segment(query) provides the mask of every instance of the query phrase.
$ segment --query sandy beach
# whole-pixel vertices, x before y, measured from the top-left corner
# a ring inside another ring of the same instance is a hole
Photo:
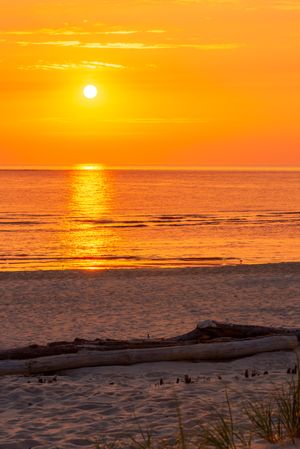
[[[176,335],[192,329],[199,321],[212,318],[223,321],[292,327],[300,324],[299,300],[300,296],[300,264],[285,264],[208,268],[157,270],[122,270],[83,272],[70,271],[0,273],[1,321],[1,348],[15,347],[27,344],[72,339],[76,337],[94,338],[99,337],[121,338],[144,337],[149,333],[153,337]],[[92,448],[96,439],[111,440],[138,435],[140,428],[152,431],[158,438],[173,435],[176,431],[178,403],[186,426],[194,432],[201,420],[208,421],[215,415],[215,409],[225,408],[225,390],[227,390],[239,420],[244,421],[241,411],[247,399],[267,397],[289,380],[287,369],[295,365],[296,355],[292,352],[275,352],[228,362],[209,363],[167,362],[135,365],[130,367],[109,367],[87,368],[60,373],[56,376],[39,376],[35,377],[9,376],[0,378],[1,425],[0,449],[73,449],[83,447]],[[245,377],[245,369],[256,372],[255,376]],[[186,374],[193,380],[189,385],[183,381]],[[268,447],[265,442],[258,443],[254,447]]]
[[[285,263],[280,264],[169,269],[154,269],[87,271],[58,271],[4,272],[0,273],[0,284],[1,348],[7,348],[60,340],[72,340],[76,337],[93,339],[102,337],[122,339],[140,337],[164,337],[182,334],[193,329],[198,322],[208,319],[241,323],[276,326],[299,327],[300,319],[299,299],[300,291],[300,263]]]

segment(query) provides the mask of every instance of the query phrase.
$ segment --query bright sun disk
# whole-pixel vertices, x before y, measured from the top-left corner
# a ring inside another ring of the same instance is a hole
[[[96,97],[98,93],[97,87],[94,85],[93,85],[89,84],[91,85],[86,85],[83,90],[83,92],[84,96],[88,99],[92,99]]]
[[[103,170],[103,165],[99,164],[79,164],[75,166],[75,169],[79,170],[90,171],[98,171]]]

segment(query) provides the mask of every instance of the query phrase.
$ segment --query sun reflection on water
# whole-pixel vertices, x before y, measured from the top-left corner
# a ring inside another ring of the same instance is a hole
[[[111,227],[106,227],[109,221],[109,217],[111,196],[111,186],[107,174],[101,170],[88,168],[80,170],[73,170],[71,177],[71,192],[69,204],[69,212],[71,221],[74,227],[68,235],[67,242],[69,256],[74,260],[74,265],[81,268],[90,269],[101,268],[105,261],[115,251],[117,237]]]
[[[105,173],[91,168],[87,168],[78,171],[74,171],[72,175],[72,193],[71,206],[73,213],[84,219],[88,220],[90,219],[101,220],[106,213],[108,213],[109,193],[108,179]]]

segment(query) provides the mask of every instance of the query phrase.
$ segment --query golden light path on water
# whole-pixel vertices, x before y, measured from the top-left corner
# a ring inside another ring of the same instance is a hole
[[[107,173],[95,165],[83,165],[78,169],[73,171],[71,177],[71,184],[69,204],[68,203],[69,215],[74,223],[78,223],[73,230],[69,233],[65,242],[68,256],[75,259],[75,265],[90,269],[99,268],[106,263],[105,259],[101,261],[101,255],[110,254],[114,253],[117,245],[118,237],[113,228],[106,226],[107,218],[110,210],[111,192],[111,187]]]

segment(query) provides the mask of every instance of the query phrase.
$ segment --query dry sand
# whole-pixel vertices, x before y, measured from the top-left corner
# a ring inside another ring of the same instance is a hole
[[[93,439],[113,440],[139,435],[139,427],[145,430],[152,430],[155,435],[163,437],[175,435],[177,427],[177,403],[179,405],[186,428],[196,431],[201,420],[208,422],[214,418],[215,410],[226,409],[225,400],[225,389],[227,389],[237,420],[242,421],[241,410],[248,398],[260,400],[273,394],[280,385],[286,382],[290,376],[286,374],[287,368],[295,363],[295,354],[286,352],[276,352],[225,363],[210,363],[164,362],[149,364],[142,364],[129,367],[110,367],[88,368],[64,372],[53,381],[53,376],[31,377],[8,377],[0,379],[1,426],[0,437],[0,449],[28,449],[32,447],[40,449],[69,449],[84,447],[91,448]],[[251,373],[254,368],[259,374],[254,377],[245,378],[245,368]],[[192,384],[186,384],[183,377],[187,374],[192,378]]]
[[[189,269],[88,272],[56,272],[0,273],[1,348],[51,340],[72,339],[76,336],[94,338],[103,336],[121,338],[137,336],[168,336],[191,330],[198,321],[206,319],[226,320],[236,322],[300,327],[300,264],[271,265]],[[138,428],[151,429],[158,437],[173,434],[177,421],[176,403],[179,404],[186,428],[196,430],[200,420],[209,421],[215,413],[214,407],[221,408],[225,406],[225,389],[227,389],[239,421],[244,421],[241,411],[247,398],[261,398],[271,394],[291,377],[285,371],[295,363],[295,354],[291,352],[275,352],[229,362],[169,363],[142,364],[129,367],[115,367],[89,368],[64,372],[53,381],[51,377],[4,377],[0,379],[0,449],[58,449],[93,448],[91,440],[98,438],[116,439],[138,434]],[[257,371],[259,375],[245,378],[245,369]],[[185,373],[192,377],[192,383],[187,384],[183,381]],[[268,448],[267,444],[258,442],[255,447]]]

